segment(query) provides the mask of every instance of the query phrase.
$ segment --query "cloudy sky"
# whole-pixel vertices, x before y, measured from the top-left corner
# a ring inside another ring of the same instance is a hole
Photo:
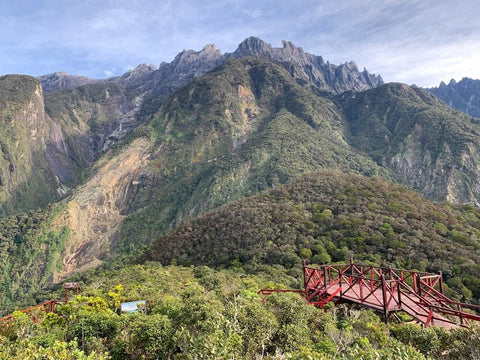
[[[164,61],[169,62],[183,49],[201,50],[205,44],[213,43],[224,52],[233,52],[241,41],[250,36],[257,36],[276,47],[281,47],[281,40],[290,40],[308,52],[319,55],[335,64],[354,60],[359,67],[381,75],[387,82],[394,81],[423,86],[436,86],[440,81],[459,80],[463,77],[480,78],[480,18],[477,0],[215,0],[15,0],[0,2],[0,74],[19,73],[37,76],[58,71],[98,78],[119,75],[141,63],[157,65]]]

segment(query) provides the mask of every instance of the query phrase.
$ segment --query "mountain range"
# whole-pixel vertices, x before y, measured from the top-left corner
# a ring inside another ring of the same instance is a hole
[[[232,53],[223,54],[210,44],[200,51],[184,50],[170,63],[142,65],[118,77],[99,81],[55,72],[36,79],[28,76],[8,75],[0,77],[0,212],[3,226],[0,252],[5,260],[0,271],[1,305],[10,305],[18,296],[34,296],[37,289],[120,256],[136,257],[158,240],[156,250],[184,241],[183,235],[161,236],[216,208],[229,212],[224,218],[232,219],[222,226],[234,228],[249,226],[235,221],[235,216],[244,217],[234,205],[226,205],[310,175],[334,170],[338,184],[345,181],[353,186],[366,176],[378,181],[367,186],[389,187],[386,182],[394,182],[417,192],[425,198],[414,202],[427,209],[418,218],[440,213],[459,204],[480,205],[480,119],[455,110],[423,88],[394,83],[384,84],[382,77],[359,70],[353,62],[333,66],[321,57],[306,53],[289,41],[277,49],[257,38],[248,38]],[[444,218],[440,215],[427,222],[439,228],[435,243],[463,241],[454,265],[475,270],[469,267],[475,257],[468,257],[469,250],[477,251],[476,223],[478,221],[473,210]],[[418,229],[395,231],[403,226],[385,218],[364,233],[369,247],[386,245],[376,238],[376,230],[385,235],[394,226],[392,238],[396,245],[408,240],[408,251]],[[415,206],[395,201],[386,205],[385,217],[397,217],[400,208],[406,223]],[[188,239],[188,248],[182,254],[154,258],[163,260],[189,262],[184,258],[203,245],[197,235]],[[315,211],[306,214],[295,207],[312,207],[309,200],[295,201],[286,205],[287,215],[300,216],[304,225]],[[331,258],[337,249],[353,249],[353,240],[342,240],[341,235],[328,241],[338,241],[331,252],[314,251],[313,255],[327,254]],[[349,226],[342,222],[342,212],[333,212],[336,227],[311,236],[324,237]],[[304,247],[290,248],[296,257],[280,261],[292,267]],[[269,237],[278,253],[286,244],[276,243],[281,237]],[[305,186],[305,197],[320,190],[314,185]],[[468,225],[456,226],[454,218],[467,217]],[[349,185],[342,185],[340,193],[331,196],[348,196]],[[437,209],[430,201],[451,203]],[[311,247],[327,243],[311,242]],[[371,261],[379,252],[371,251]],[[386,256],[386,264],[396,261]],[[321,205],[321,212],[331,205]],[[384,227],[385,234],[374,227]],[[197,257],[189,260],[201,264]]]

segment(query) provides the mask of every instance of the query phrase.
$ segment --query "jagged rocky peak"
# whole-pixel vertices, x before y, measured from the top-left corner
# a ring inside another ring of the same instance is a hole
[[[270,44],[267,43],[257,37],[251,37],[248,38],[241,42],[235,51],[232,56],[236,58],[255,55],[262,55],[267,54],[273,50]]]
[[[135,77],[139,77],[150,73],[158,69],[157,68],[154,64],[148,65],[144,63],[126,72],[122,77],[123,78]]]
[[[197,62],[204,61],[216,61],[222,57],[221,51],[212,44],[207,44],[203,49],[199,51],[189,50],[184,50],[176,56],[171,64],[175,64],[176,67]]]
[[[222,63],[224,59],[221,51],[212,44],[207,44],[201,51],[189,50],[184,50],[177,55],[171,63],[162,63],[157,71],[155,76],[157,80],[163,82],[167,80],[172,83],[167,86],[173,88],[185,85],[185,79],[191,79],[203,75]]]
[[[144,63],[139,65],[135,68],[128,71],[120,77],[120,82],[125,83],[128,87],[137,86],[141,86],[150,79],[158,68],[154,65],[148,65]],[[112,78],[111,81],[115,81],[119,78]]]
[[[76,87],[95,82],[99,80],[92,79],[84,76],[72,75],[68,75],[66,71],[62,71],[40,76],[38,78],[42,85],[43,90],[46,92],[58,90],[62,90]]]
[[[464,77],[458,82],[453,79],[451,79],[447,85],[442,81],[437,87],[425,89],[443,101],[451,107],[475,117],[480,117],[480,80],[476,80]]]
[[[379,76],[370,73],[366,70],[359,72],[357,65],[353,62],[347,62],[338,66],[325,61],[321,56],[306,53],[301,47],[297,47],[293,42],[284,40],[281,48],[275,48],[257,37],[250,37],[243,41],[232,54],[226,54],[225,57],[232,57],[239,58],[247,56],[260,56],[272,61],[280,63],[290,71],[291,75],[295,77],[299,83],[305,84],[309,83],[314,85],[325,91],[330,91],[338,94],[348,90],[359,91],[366,90],[384,84],[383,79]]]

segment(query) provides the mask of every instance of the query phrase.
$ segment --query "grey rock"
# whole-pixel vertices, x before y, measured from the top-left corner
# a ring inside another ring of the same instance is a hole
[[[471,116],[480,118],[480,80],[476,80],[469,78],[463,78],[461,81],[457,82],[453,79],[451,79],[447,86],[443,80],[437,87],[425,89],[454,109],[461,111]]]
[[[313,84],[321,90],[328,91],[338,94],[347,91],[362,91],[382,85],[384,83],[381,76],[368,73],[365,69],[360,73],[357,66],[354,62],[348,62],[337,66],[324,61],[322,57],[307,53],[301,48],[295,46],[291,41],[282,41],[283,48],[274,48],[260,39],[255,37],[250,37],[241,43],[235,52],[224,57],[232,57],[239,58],[247,56],[259,56],[275,62],[281,63],[300,83],[305,82]]]
[[[92,83],[99,81],[87,77],[74,75],[69,75],[65,72],[58,72],[36,77],[40,81],[44,92],[48,92],[52,91],[68,89]]]

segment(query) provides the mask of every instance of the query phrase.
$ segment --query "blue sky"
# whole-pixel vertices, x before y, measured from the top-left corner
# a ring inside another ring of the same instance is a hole
[[[257,36],[276,47],[281,46],[281,40],[289,40],[306,51],[318,55],[335,64],[354,60],[359,67],[381,75],[386,82],[395,81],[422,86],[436,86],[440,81],[459,80],[465,76],[480,79],[480,17],[476,0],[314,0],[273,1],[267,0],[216,0],[15,0],[0,2],[0,74],[19,73],[37,76],[58,71],[98,78],[119,75],[141,63],[158,65],[163,61],[169,62],[183,49],[201,50],[205,44],[213,43],[224,52],[232,52],[242,40],[250,36]]]

